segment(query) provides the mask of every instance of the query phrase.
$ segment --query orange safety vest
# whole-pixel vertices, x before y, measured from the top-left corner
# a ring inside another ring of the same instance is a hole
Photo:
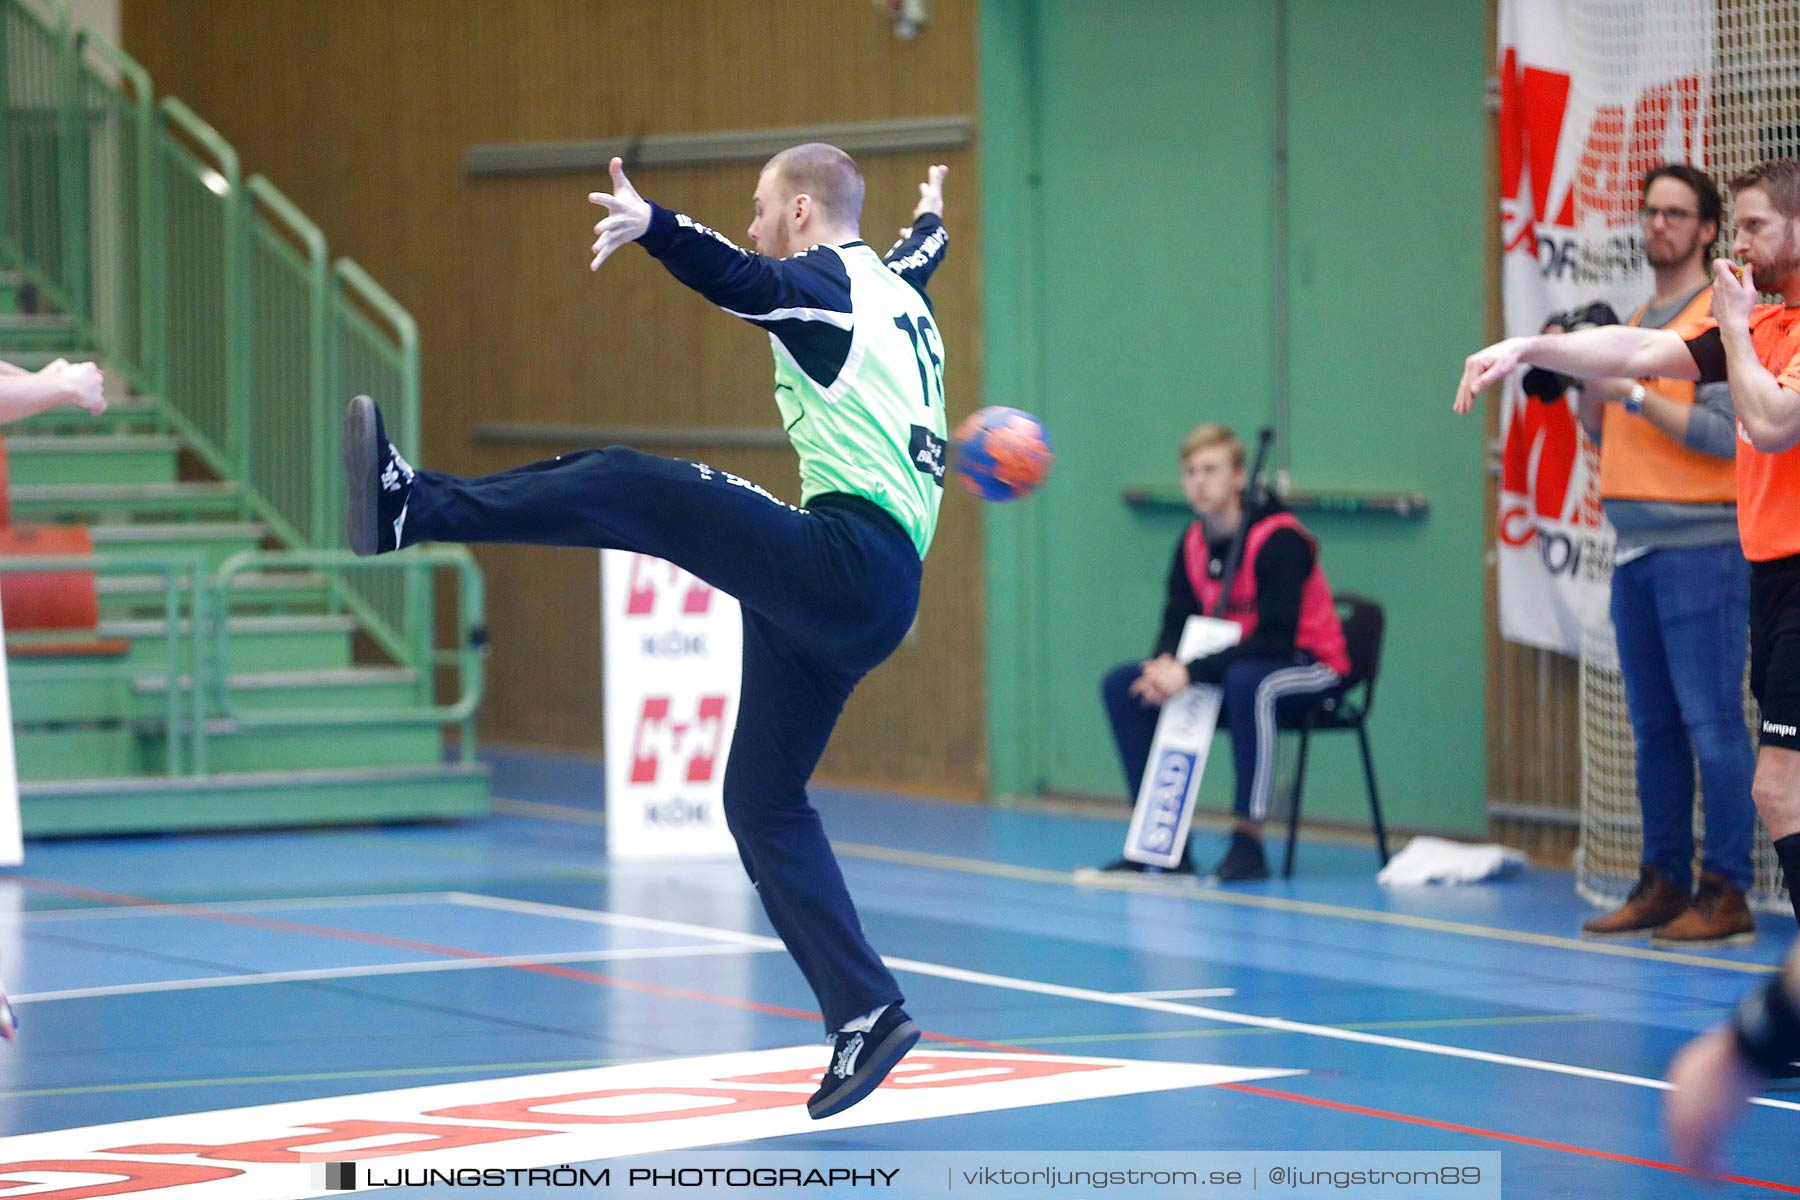
[[[1720,504],[1732,503],[1738,495],[1733,460],[1718,458],[1692,449],[1662,432],[1645,417],[1632,415],[1617,404],[1607,404],[1603,410],[1600,452],[1600,495],[1605,499]],[[1687,339],[1695,335],[1695,327],[1710,319],[1711,286],[1702,289],[1666,327]],[[1640,381],[1648,388],[1679,403],[1695,404],[1695,383],[1684,380],[1649,378]],[[1627,323],[1637,327],[1648,307],[1639,309]]]

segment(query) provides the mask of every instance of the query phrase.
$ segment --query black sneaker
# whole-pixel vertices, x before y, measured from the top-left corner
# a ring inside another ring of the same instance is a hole
[[[387,438],[378,406],[367,396],[358,396],[350,402],[345,419],[342,451],[348,488],[346,511],[348,544],[355,554],[363,557],[392,551],[399,548],[415,471]]]
[[[1800,1089],[1800,1062],[1793,1062],[1780,1067],[1768,1074],[1766,1090],[1788,1092]]]
[[[1261,839],[1241,831],[1233,831],[1227,850],[1211,873],[1211,878],[1224,882],[1263,880],[1270,876]]]
[[[820,1087],[808,1101],[808,1113],[815,1121],[834,1115],[861,1101],[874,1091],[898,1062],[920,1039],[920,1029],[899,1005],[888,1005],[868,1032],[837,1031],[831,1038],[831,1057]]]

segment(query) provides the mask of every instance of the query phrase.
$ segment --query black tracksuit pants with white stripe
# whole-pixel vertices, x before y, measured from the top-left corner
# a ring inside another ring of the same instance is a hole
[[[1249,658],[1233,660],[1226,669],[1220,724],[1230,730],[1235,770],[1234,812],[1237,816],[1260,821],[1267,817],[1276,759],[1278,727],[1294,727],[1319,698],[1341,685],[1339,675],[1302,650],[1286,658]],[[1129,687],[1140,675],[1139,661],[1119,664],[1103,678],[1102,695],[1133,802],[1139,793],[1160,710],[1129,694]]]
[[[429,541],[613,548],[639,551],[677,564],[741,602],[744,631],[742,690],[725,776],[723,805],[727,823],[771,923],[811,985],[830,1032],[880,1006],[902,1002],[900,988],[866,937],[806,785],[855,683],[898,648],[916,613],[922,570],[920,557],[905,530],[884,509],[861,497],[835,493],[815,497],[808,508],[791,507],[744,479],[703,465],[612,447],[578,452],[476,479],[420,470],[415,475],[405,528],[405,544]]]

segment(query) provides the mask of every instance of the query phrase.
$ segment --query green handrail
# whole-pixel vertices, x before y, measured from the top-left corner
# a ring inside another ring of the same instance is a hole
[[[317,554],[334,611],[350,611],[385,652],[416,671],[418,708],[388,716],[406,722],[462,722],[465,749],[472,754],[480,662],[461,649],[446,656],[434,647],[433,571],[449,566],[462,576],[462,599],[480,612],[480,577],[472,558],[410,552],[375,569],[341,553],[336,434],[344,400],[355,389],[379,394],[400,443],[417,448],[420,435],[420,338],[413,318],[354,261],[330,259],[324,234],[262,175],[245,182],[236,150],[187,105],[174,98],[156,99],[149,74],[126,53],[90,30],[72,31],[64,0],[0,0],[0,148],[22,135],[26,179],[0,179],[0,262],[15,259],[44,297],[68,314],[117,372],[159,397],[159,420],[216,472],[238,480],[248,506],[295,555]],[[206,770],[204,717],[231,699],[221,691],[229,652],[226,592],[197,582],[167,600],[171,614],[185,606],[197,635],[180,648],[192,670],[190,738],[170,748],[171,769]],[[435,667],[453,664],[463,668],[464,692],[456,704],[432,707]],[[256,451],[273,444],[306,447],[290,461]],[[19,130],[20,111],[41,115],[41,125]]]
[[[396,398],[400,403],[401,420],[395,424],[404,446],[417,447],[420,436],[419,391],[419,340],[416,323],[410,314],[356,262],[346,257],[337,260],[333,272],[343,292],[354,296],[389,323],[394,332],[402,366],[403,394]]]
[[[398,570],[416,573],[441,568],[453,569],[459,580],[458,643],[445,662],[459,668],[461,688],[456,702],[441,706],[356,710],[358,723],[393,725],[467,723],[474,719],[483,684],[483,616],[485,593],[480,572],[470,552],[459,546],[428,546],[411,549],[401,556],[362,558],[347,550],[241,551],[223,560],[213,577],[213,591],[220,596],[228,594],[232,578],[247,571],[302,567],[336,570]],[[340,724],[345,718],[341,709],[317,710],[244,711],[233,702],[229,686],[230,652],[227,625],[219,623],[215,641],[211,683],[223,715],[244,726],[298,726]],[[434,651],[419,662],[418,668],[428,679],[438,658]]]
[[[62,46],[68,37],[70,22],[65,0],[37,0],[38,13],[20,0],[7,0],[23,16],[33,20],[56,41],[56,57],[60,63]],[[0,18],[0,150],[11,146],[7,102],[11,95],[9,70],[12,64],[6,33],[6,22]],[[0,246],[4,243],[6,233],[12,228],[12,193],[5,180],[0,178]],[[19,247],[19,267],[23,269],[30,265],[24,261],[23,247]]]
[[[166,773],[173,776],[206,773],[205,716],[205,652],[209,607],[205,599],[206,567],[204,556],[191,552],[172,552],[161,554],[109,555],[0,555],[0,574],[31,572],[155,572],[163,577],[167,686],[165,709]],[[183,714],[180,678],[184,662],[194,685],[189,690],[187,713]],[[185,648],[181,620],[184,592],[188,617]]]
[[[71,211],[64,202],[66,159],[65,113],[68,97],[67,47],[69,39],[69,16],[62,0],[42,0],[34,6],[19,0],[0,0],[0,137],[9,162],[17,160],[30,168],[42,146],[32,144],[34,101],[43,105],[42,114],[55,119],[49,167],[39,179],[0,179],[0,259],[24,273],[45,296],[64,307],[69,301],[63,241],[72,231],[65,226]],[[13,101],[23,95],[25,105],[14,113]],[[27,34],[27,40],[14,42],[14,33]],[[38,225],[36,236],[30,236],[33,217]],[[13,117],[20,114],[25,118],[15,128]],[[33,67],[48,71],[47,77]]]
[[[319,546],[327,544],[326,485],[329,449],[326,412],[328,343],[329,261],[324,234],[265,176],[253,176],[243,193],[249,210],[243,225],[249,237],[257,234],[259,218],[285,230],[302,248],[307,311],[306,351],[308,382],[302,413],[310,455],[307,460],[277,458],[277,470],[284,466],[291,470],[297,460],[306,477],[281,480],[263,478],[253,455],[243,482],[270,515],[293,527],[287,540],[296,545]],[[271,490],[290,500],[292,491],[305,492],[304,512],[284,510],[270,501]],[[261,312],[252,331],[265,341],[277,335],[263,325]],[[253,414],[260,405],[246,404],[246,414]],[[244,433],[248,442],[255,442],[254,430]],[[255,261],[255,247],[250,248],[248,261]]]
[[[356,262],[346,257],[338,259],[333,269],[334,293],[339,302],[351,299],[388,324],[394,340],[398,395],[379,398],[387,401],[392,433],[397,434],[401,446],[415,453],[420,442],[420,353],[417,326],[411,315]],[[399,655],[421,664],[430,663],[433,610],[430,575],[425,571],[404,577],[400,619],[400,635],[409,643]],[[433,697],[430,672],[426,669],[419,680],[419,699],[425,703]],[[335,338],[336,352],[341,356],[346,348]],[[334,402],[341,403],[348,399],[339,395]],[[339,544],[335,535],[331,544]]]
[[[219,184],[207,183],[223,197],[221,247],[223,312],[219,314],[223,335],[224,445],[218,447],[231,471],[238,479],[246,478],[249,452],[247,410],[249,350],[247,324],[247,274],[244,269],[242,237],[241,171],[237,152],[208,124],[177,98],[165,97],[159,105],[159,125],[168,139],[175,130],[210,156]]]
[[[135,132],[134,158],[137,189],[137,280],[136,337],[125,362],[113,359],[114,368],[121,368],[159,395],[164,384],[159,362],[162,345],[157,333],[162,307],[160,216],[158,212],[154,170],[155,105],[151,78],[145,69],[121,49],[90,29],[83,28],[75,33],[75,60],[79,71],[88,53],[105,64],[130,85],[131,116]],[[120,348],[104,346],[112,355],[120,355]]]
[[[61,93],[58,118],[58,160],[64,284],[69,312],[81,317],[92,311],[87,268],[88,235],[86,173],[85,168],[87,147],[77,84],[79,68],[77,47],[64,10],[58,32]]]

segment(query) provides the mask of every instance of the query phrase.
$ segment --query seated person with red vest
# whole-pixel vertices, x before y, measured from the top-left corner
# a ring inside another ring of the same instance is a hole
[[[1349,666],[1345,640],[1313,536],[1273,497],[1243,509],[1247,476],[1243,443],[1225,426],[1204,423],[1184,437],[1180,453],[1184,494],[1197,518],[1179,539],[1169,571],[1162,624],[1150,659],[1117,665],[1103,679],[1102,694],[1132,798],[1138,795],[1161,706],[1192,683],[1218,684],[1225,691],[1220,723],[1230,731],[1235,772],[1235,824],[1227,850],[1211,874],[1221,881],[1262,879],[1269,875],[1262,840],[1276,760],[1278,725],[1295,723],[1323,696],[1339,688]],[[1185,663],[1174,656],[1188,616],[1220,614],[1243,627],[1238,645]],[[1217,613],[1224,563],[1237,532],[1247,524],[1243,555],[1227,606]],[[1154,872],[1158,869],[1121,859],[1105,870]],[[1185,848],[1175,872],[1193,874],[1191,853]]]

